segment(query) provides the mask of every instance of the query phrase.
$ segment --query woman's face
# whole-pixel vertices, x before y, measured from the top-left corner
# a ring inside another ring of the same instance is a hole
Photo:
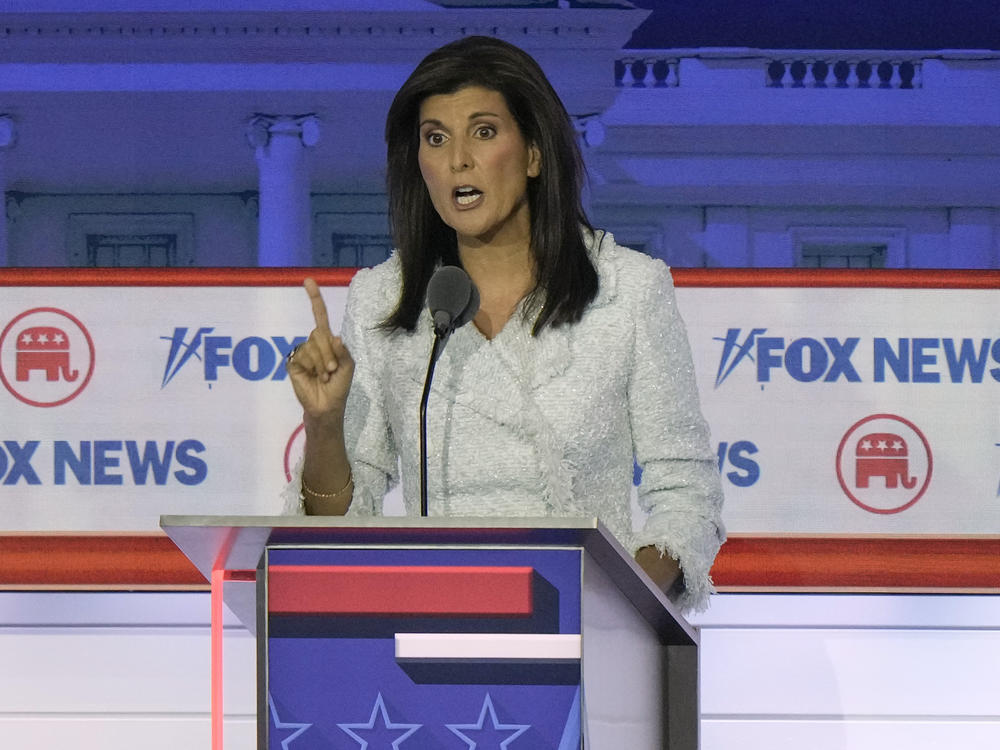
[[[476,246],[487,243],[509,244],[528,241],[530,234],[530,212],[526,197],[527,180],[540,174],[540,151],[532,144],[527,144],[502,95],[496,91],[477,86],[468,86],[453,93],[430,96],[422,102],[419,117],[420,144],[418,154],[419,167],[433,205],[444,222],[456,231],[460,246]]]

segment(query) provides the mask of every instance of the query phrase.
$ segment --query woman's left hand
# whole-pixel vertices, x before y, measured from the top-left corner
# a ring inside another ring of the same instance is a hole
[[[663,556],[654,545],[649,545],[639,549],[635,555],[635,560],[659,588],[665,593],[669,592],[681,574],[680,568],[676,560],[665,554]]]

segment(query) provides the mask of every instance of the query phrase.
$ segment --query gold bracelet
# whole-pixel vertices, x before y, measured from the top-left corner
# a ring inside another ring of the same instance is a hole
[[[349,474],[347,482],[340,490],[332,493],[320,493],[308,487],[303,477],[301,483],[302,490],[312,496],[318,498],[335,498],[346,492],[353,485],[353,474],[351,469],[349,467]]]

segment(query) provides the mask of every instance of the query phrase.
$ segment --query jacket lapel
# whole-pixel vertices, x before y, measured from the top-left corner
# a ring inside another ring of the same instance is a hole
[[[548,326],[538,337],[531,336],[531,325],[523,323],[518,311],[497,337],[490,342],[470,323],[453,334],[438,362],[431,391],[434,397],[458,404],[510,430],[520,439],[531,443],[536,449],[544,482],[543,498],[550,511],[559,514],[575,512],[573,485],[576,468],[567,459],[563,439],[550,427],[538,403],[547,396],[541,391],[554,380],[568,371],[579,348],[596,344],[586,338],[587,325]],[[586,236],[591,258],[599,272],[600,287],[587,312],[610,303],[617,293],[616,269],[606,255],[599,253],[600,245],[615,242],[610,234],[604,232]],[[431,316],[424,310],[414,335],[406,336],[401,345],[414,348],[405,353],[405,361],[427,361],[433,339]],[[422,388],[424,371],[410,373],[411,378]]]

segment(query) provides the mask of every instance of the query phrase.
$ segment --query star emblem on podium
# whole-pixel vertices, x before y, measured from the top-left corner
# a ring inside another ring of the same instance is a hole
[[[382,695],[378,693],[371,715],[367,723],[338,723],[338,727],[359,743],[359,750],[384,750],[391,746],[392,750],[398,750],[403,741],[409,737],[420,728],[423,724],[416,724],[394,723],[390,721]],[[364,733],[368,738],[359,735],[359,731]],[[368,740],[374,740],[373,744]]]
[[[289,744],[296,738],[312,726],[311,723],[284,722],[280,720],[275,704],[270,694],[268,694],[268,704],[274,729],[277,730],[296,730],[280,741],[282,750],[289,750]]]
[[[511,742],[529,729],[531,725],[501,724],[498,718],[490,696],[487,692],[478,720],[477,724],[446,724],[447,728],[453,733],[468,744],[467,750],[507,750]],[[497,745],[500,733],[507,733]],[[490,719],[490,726],[486,725],[487,714]],[[470,738],[469,734],[475,735]]]

